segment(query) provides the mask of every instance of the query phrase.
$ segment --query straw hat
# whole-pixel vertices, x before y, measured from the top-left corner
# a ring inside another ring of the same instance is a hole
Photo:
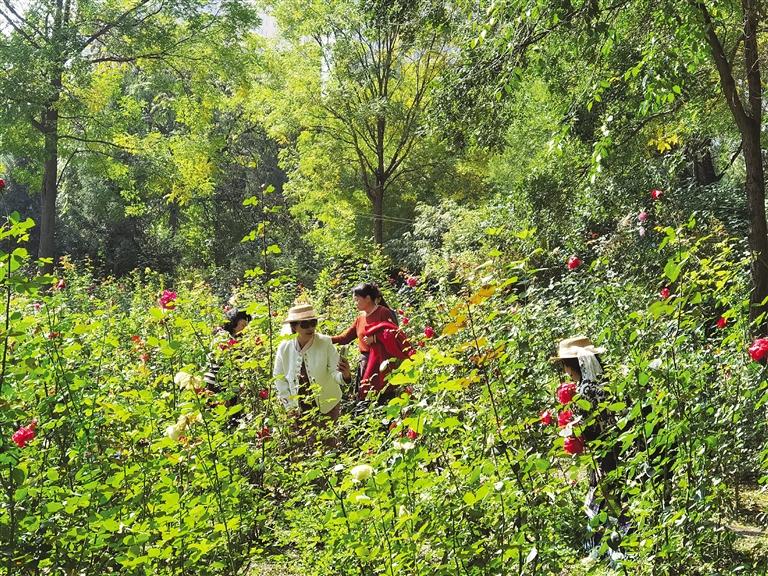
[[[605,352],[605,348],[601,347],[595,347],[589,338],[582,336],[578,336],[561,340],[558,345],[558,352],[556,356],[550,358],[550,362],[554,362],[568,358],[577,358],[579,354],[585,352],[593,354],[601,354]]]
[[[312,305],[308,304],[299,304],[290,308],[287,316],[283,323],[299,322],[305,320],[317,320],[318,317]]]

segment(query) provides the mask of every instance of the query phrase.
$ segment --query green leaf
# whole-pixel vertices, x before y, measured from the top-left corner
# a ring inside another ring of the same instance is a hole
[[[675,282],[679,276],[681,271],[681,267],[677,264],[671,260],[668,260],[664,268],[664,273],[671,282]]]

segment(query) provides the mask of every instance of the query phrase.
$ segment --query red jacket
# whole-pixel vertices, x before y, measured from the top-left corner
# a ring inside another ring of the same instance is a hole
[[[375,336],[375,341],[370,347],[370,351],[359,392],[360,399],[364,399],[369,390],[381,391],[387,386],[385,378],[398,363],[388,363],[384,370],[380,369],[381,363],[392,358],[399,360],[407,359],[415,353],[403,332],[392,322],[385,321],[370,325],[366,329],[365,336]]]

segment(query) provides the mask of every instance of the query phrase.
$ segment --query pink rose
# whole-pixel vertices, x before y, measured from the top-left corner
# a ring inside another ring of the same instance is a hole
[[[660,298],[664,300],[668,299],[671,295],[671,291],[668,287],[664,287],[660,290],[659,294]]]
[[[408,325],[410,321],[408,317],[404,316],[401,319],[401,324],[405,326],[406,325]]]
[[[173,310],[175,307],[175,301],[177,298],[177,293],[173,291],[169,290],[164,290],[159,300],[159,304],[162,309],[169,310]]]
[[[648,220],[649,216],[647,211],[645,210],[641,210],[638,215],[637,218],[639,222],[644,223]]]
[[[430,326],[426,326],[424,329],[424,336],[429,339],[434,338],[436,333],[434,329]]]
[[[541,425],[547,426],[552,424],[553,422],[553,418],[551,413],[549,410],[545,410],[540,414],[539,421]]]
[[[759,338],[755,339],[749,349],[749,354],[753,361],[759,362],[763,360],[768,354],[768,338]]]
[[[574,255],[570,257],[569,258],[567,262],[567,266],[570,271],[576,270],[582,263],[582,260],[577,256]]]
[[[36,435],[35,429],[37,423],[34,419],[29,425],[20,427],[11,437],[12,441],[20,448],[24,448],[28,442],[34,439]]]
[[[406,437],[411,440],[415,440],[420,434],[416,431],[411,428],[410,427],[406,433]]]
[[[558,414],[558,426],[563,427],[570,423],[573,419],[573,413],[569,410],[564,410]]]
[[[727,319],[721,315],[716,322],[716,326],[717,328],[722,330],[723,329],[727,326]]]
[[[414,276],[411,276],[407,277],[406,282],[407,286],[408,286],[412,288],[416,287],[418,283],[418,278]]]
[[[651,197],[654,201],[660,200],[664,194],[664,192],[658,189],[652,189],[650,193]]]
[[[570,403],[573,398],[576,394],[576,384],[572,382],[562,382],[558,387],[556,391],[556,397],[559,402],[564,405]]]
[[[263,400],[265,400],[269,398],[269,390],[267,389],[261,389],[259,392],[259,397]]]

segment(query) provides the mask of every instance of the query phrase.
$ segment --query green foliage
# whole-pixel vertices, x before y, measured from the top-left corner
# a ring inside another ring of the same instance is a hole
[[[679,227],[663,227],[660,220],[654,245],[634,247],[646,265],[617,274],[633,237],[614,236],[573,272],[538,267],[532,232],[485,228],[476,249],[489,263],[441,269],[385,294],[391,305],[402,309],[402,323],[417,351],[390,378],[403,393],[387,405],[353,414],[347,399],[335,433],[341,445],[331,451],[318,442],[308,447],[271,395],[265,401],[258,392],[271,386],[270,370],[280,316],[297,296],[314,302],[324,315],[323,330],[331,334],[347,325],[348,287],[357,278],[384,278],[385,259],[362,273],[351,261],[323,271],[317,290],[297,289],[289,274],[274,265],[281,253],[269,240],[271,224],[261,224],[249,237],[264,257],[236,298],[255,315],[243,338],[231,349],[207,332],[221,317],[209,287],[192,278],[172,285],[179,295],[170,309],[156,304],[164,279],[149,272],[118,280],[97,281],[86,271],[65,263],[59,284],[50,278],[26,280],[26,251],[14,247],[3,283],[10,294],[3,390],[0,530],[7,545],[2,569],[11,574],[58,567],[83,572],[234,574],[249,562],[285,556],[304,574],[406,574],[561,573],[580,559],[587,529],[580,505],[586,489],[585,474],[610,447],[620,447],[619,465],[605,481],[621,510],[621,523],[615,508],[593,522],[593,529],[606,531],[601,550],[607,554],[611,535],[621,548],[613,565],[630,573],[694,574],[716,562],[754,574],[764,565],[730,554],[735,536],[727,527],[737,485],[764,475],[767,383],[761,366],[746,357],[747,308],[744,264],[737,245],[723,233],[710,234],[693,220]],[[554,406],[553,394],[560,377],[547,363],[556,339],[583,331],[605,346],[610,398],[598,409],[612,414],[616,424],[582,456],[566,456],[560,433],[538,423],[539,412]],[[197,392],[210,350],[219,359],[222,393],[208,397]],[[8,442],[12,432],[37,418],[37,437],[22,449]],[[5,228],[6,237],[22,245],[31,224],[15,218]],[[263,203],[273,192],[267,189],[246,201],[246,210]],[[659,286],[669,286],[672,295],[665,301],[658,296]],[[713,325],[721,314],[729,320],[724,330]],[[436,339],[423,335],[426,325],[436,328]],[[240,403],[228,408],[225,401],[236,393]],[[355,467],[371,466],[370,478]]]

